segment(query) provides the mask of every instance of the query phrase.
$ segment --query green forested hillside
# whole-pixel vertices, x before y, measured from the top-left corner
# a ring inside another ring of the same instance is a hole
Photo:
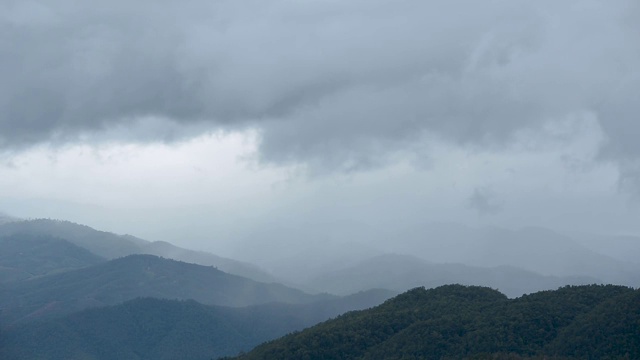
[[[271,304],[242,308],[233,308],[203,305],[191,300],[186,301],[164,300],[148,298],[133,300],[117,306],[87,310],[56,319],[19,325],[6,330],[0,340],[0,358],[17,360],[28,359],[206,359],[213,357],[237,354],[242,351],[247,351],[259,343],[276,338],[294,330],[299,330],[349,310],[365,308],[379,304],[392,294],[382,291],[370,291],[343,298],[334,299],[307,304]]]
[[[3,310],[0,319],[4,324],[57,316],[90,307],[118,304],[139,297],[152,297],[172,299],[192,299],[207,304],[231,306],[238,307],[272,302],[303,303],[330,298],[324,295],[313,296],[283,285],[259,283],[249,279],[225,273],[213,267],[203,266],[165,259],[150,255],[133,255],[85,268],[19,282],[0,284],[0,306]]]
[[[349,313],[311,328],[262,345],[239,359],[395,359],[528,358],[544,357],[592,359],[611,358],[640,359],[640,291],[618,286],[587,286],[565,287],[555,291],[545,291],[510,300],[497,291],[486,288],[449,285],[433,289],[417,288],[396,297],[373,309]]]
[[[602,302],[588,312],[577,317],[571,324],[559,331],[558,335],[548,347],[549,352],[563,354],[580,358],[595,358],[599,359],[614,358],[640,359],[640,290],[632,291]]]
[[[106,260],[80,247],[61,239],[43,235],[39,236],[35,235],[16,234],[8,236],[0,237],[0,283],[10,281],[17,281],[59,272],[81,268],[96,264]]]

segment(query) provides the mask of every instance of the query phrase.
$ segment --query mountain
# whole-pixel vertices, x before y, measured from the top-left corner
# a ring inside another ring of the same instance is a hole
[[[16,322],[57,316],[92,307],[116,304],[139,297],[153,297],[171,299],[192,299],[202,303],[238,307],[272,302],[303,303],[331,298],[327,295],[313,296],[279,284],[267,284],[225,273],[215,268],[181,262],[149,255],[133,255],[81,269],[20,282],[0,284],[0,306],[3,323],[8,324]]]
[[[416,257],[407,255],[387,254],[368,259],[350,267],[328,272],[312,280],[309,285],[317,290],[337,294],[346,294],[372,288],[384,288],[394,290],[399,292],[420,286],[430,288],[453,283],[472,285],[486,286],[497,289],[510,297],[515,297],[542,290],[554,289],[564,285],[575,285],[595,283],[600,281],[592,278],[583,277],[563,278],[543,275],[509,266],[504,266],[488,268],[467,266],[460,264],[441,264],[431,263]]]
[[[566,287],[553,291],[545,291],[510,300],[500,293],[489,288],[449,285],[429,290],[418,288],[400,295],[372,309],[348,313],[310,328],[261,345],[237,359],[481,359],[569,358],[574,359],[618,358],[640,358],[640,290],[617,286],[588,286]]]
[[[0,227],[0,235],[7,235],[20,234],[52,236],[64,239],[93,253],[99,256],[109,259],[120,257],[140,252],[140,246],[148,242],[129,236],[122,236],[107,232],[96,230],[84,225],[81,225],[66,221],[43,219],[37,219],[7,223]]]
[[[636,255],[640,253],[640,237],[636,236],[624,235],[582,235],[576,240],[592,250],[603,254],[615,259],[629,263],[634,264],[636,268],[640,272],[640,258]]]
[[[97,255],[109,259],[113,259],[134,254],[149,254],[207,266],[215,266],[225,272],[250,278],[257,281],[268,282],[276,282],[275,278],[253,265],[235,260],[225,258],[209,253],[184,249],[166,242],[151,242],[129,235],[117,235],[109,232],[99,231],[87,226],[65,221],[45,219],[35,219],[37,220],[18,221],[0,225],[0,236],[5,235],[21,234],[51,236],[64,239]]]
[[[44,275],[82,268],[97,264],[106,260],[65,240],[49,236],[27,235],[19,234],[0,237],[0,282],[23,280]]]
[[[243,238],[239,239],[234,257],[254,263],[277,277],[297,286],[313,289],[312,282],[326,274],[328,270],[335,271],[351,268],[376,256],[392,253],[408,254],[436,263],[463,264],[467,266],[489,268],[507,267],[520,269],[548,277],[569,278],[568,283],[581,283],[581,279],[592,279],[603,282],[631,286],[640,286],[640,263],[634,257],[640,247],[640,242],[633,238],[617,238],[609,242],[605,239],[597,243],[598,247],[590,246],[579,236],[568,236],[548,229],[537,227],[527,227],[515,230],[497,227],[475,227],[454,223],[432,223],[426,222],[417,226],[409,226],[396,232],[355,223],[345,223],[336,228],[328,224],[293,224],[289,227],[273,227],[265,226]],[[551,281],[551,288],[563,283]]]
[[[474,228],[458,224],[440,223],[430,223],[418,228],[410,229],[399,235],[391,246],[397,252],[415,255],[428,260],[441,263],[461,263],[466,265],[486,267],[511,266],[550,276],[588,276],[610,283],[623,284],[631,286],[640,286],[639,269],[628,264],[592,250],[569,237],[544,228],[529,227],[518,230],[510,230],[496,227]]]
[[[0,343],[0,358],[19,360],[24,359],[83,359],[87,358],[106,359],[202,359],[237,354],[242,351],[247,351],[262,342],[299,330],[347,311],[366,308],[380,304],[393,295],[383,291],[369,291],[347,297],[306,304],[286,304],[278,303],[242,308],[233,308],[202,305],[192,300],[182,301],[140,298],[115,306],[87,310],[60,318],[42,322],[34,322],[17,326],[5,332]]]
[[[262,270],[258,267],[248,263],[230,259],[215,255],[207,252],[184,249],[164,241],[155,241],[141,246],[141,253],[154,255],[181,261],[207,266],[214,266],[223,271],[228,273],[245,277],[261,282],[265,282],[269,283],[278,281],[275,277]]]
[[[640,299],[640,291],[637,290],[602,302],[586,315],[579,316],[568,326],[559,331],[558,335],[549,346],[550,353],[556,353],[583,359],[588,358],[600,358],[600,359],[617,357],[622,358],[640,358],[640,313],[639,309]]]
[[[328,269],[334,269],[346,267],[356,262],[381,254],[379,250],[371,246],[367,236],[367,227],[362,224],[351,224],[347,221],[330,224],[293,224],[287,227],[260,227],[245,238],[239,240],[236,244],[237,248],[233,254],[234,258],[245,260],[257,265],[280,279],[303,288],[310,279],[323,273]]]

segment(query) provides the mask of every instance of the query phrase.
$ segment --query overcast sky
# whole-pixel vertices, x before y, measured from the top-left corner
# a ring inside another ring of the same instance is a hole
[[[238,0],[148,1],[0,0],[0,210],[16,216],[69,219],[103,229],[220,252],[264,228],[303,228],[310,224],[323,224],[337,232],[344,228],[383,229],[389,233],[424,222],[445,221],[515,228],[528,225],[545,226],[564,231],[640,234],[640,2],[633,0],[528,1],[320,0]]]

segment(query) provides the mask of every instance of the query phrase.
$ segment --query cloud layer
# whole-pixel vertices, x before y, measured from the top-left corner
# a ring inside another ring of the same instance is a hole
[[[8,151],[46,142],[59,143],[106,136],[125,141],[165,140],[220,129],[256,129],[260,134],[259,156],[262,161],[280,163],[306,163],[317,169],[348,170],[377,165],[396,151],[413,151],[432,135],[463,146],[501,146],[513,142],[521,131],[536,130],[571,117],[595,118],[606,138],[599,156],[621,165],[622,181],[637,185],[640,144],[634,134],[639,133],[640,53],[640,5],[635,1],[582,1],[578,2],[478,1],[363,0],[349,1],[246,0],[135,2],[117,0],[90,4],[71,0],[35,1],[4,1],[0,5],[0,147]]]

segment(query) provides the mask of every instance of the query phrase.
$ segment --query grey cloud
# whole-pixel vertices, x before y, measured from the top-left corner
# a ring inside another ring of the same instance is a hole
[[[305,163],[321,168],[349,170],[381,164],[395,151],[406,150],[433,134],[463,145],[494,145],[508,143],[519,130],[541,126],[570,114],[587,111],[595,113],[608,139],[601,156],[615,161],[639,158],[640,146],[633,135],[638,129],[639,106],[634,96],[640,92],[639,7],[635,1],[528,2],[524,1],[395,1],[377,0],[292,2],[283,0],[123,2],[86,3],[68,0],[23,2],[4,0],[0,20],[0,148],[11,149],[43,142],[74,141],[95,133],[118,137],[133,123],[138,130],[140,118],[158,118],[199,130],[256,128],[261,132],[260,157],[264,162]],[[135,138],[141,141],[172,138],[175,127],[165,125]]]
[[[637,161],[623,161],[620,166],[619,188],[622,192],[630,194],[636,199],[640,199],[640,161],[636,160]]]
[[[481,187],[479,188],[475,188],[472,194],[469,198],[468,203],[469,207],[477,211],[479,215],[489,215],[498,213],[503,210],[503,205],[499,199],[497,194],[489,187]]]

